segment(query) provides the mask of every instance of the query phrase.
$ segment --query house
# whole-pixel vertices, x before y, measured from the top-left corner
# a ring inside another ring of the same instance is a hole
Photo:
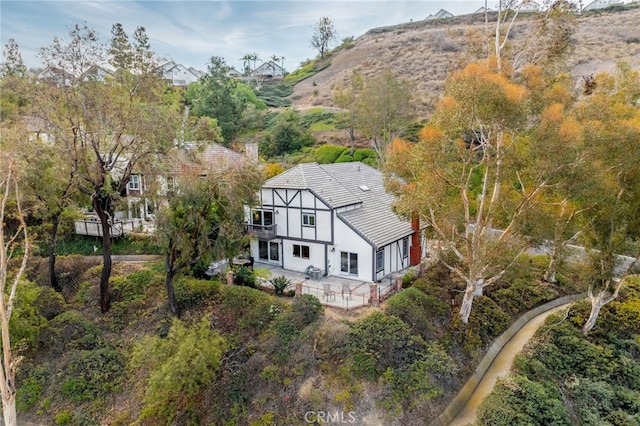
[[[154,215],[160,201],[174,190],[181,177],[186,175],[205,176],[213,171],[228,168],[245,161],[252,161],[257,162],[257,147],[252,144],[246,144],[244,154],[230,149],[218,144],[209,144],[200,148],[193,144],[186,144],[185,148],[178,149],[176,155],[170,157],[168,163],[163,171],[154,170],[153,172],[138,170],[130,175],[126,190],[126,194],[128,210],[127,215],[130,219],[139,218],[150,220],[154,219]]]
[[[279,65],[273,61],[268,61],[263,63],[258,67],[251,73],[251,77],[264,78],[280,78],[284,77],[285,73],[284,69]]]
[[[590,3],[583,8],[583,10],[587,11],[588,10],[595,10],[602,9],[616,5],[622,4],[625,3],[621,0],[594,0],[594,1]]]
[[[185,87],[194,82],[204,75],[204,73],[192,67],[187,67],[181,64],[178,64],[173,61],[169,61],[157,67],[157,71],[161,76],[162,78],[171,82],[173,86]]]
[[[251,254],[257,262],[277,265],[287,270],[303,272],[315,269],[322,276],[342,276],[362,281],[377,281],[390,274],[419,263],[422,255],[419,224],[401,218],[392,211],[393,196],[384,191],[382,172],[359,162],[320,165],[316,163],[304,163],[268,180],[260,190],[260,205],[250,209],[247,215],[247,230],[254,237],[251,242]]]
[[[524,12],[532,12],[541,10],[541,8],[540,4],[533,0],[525,0],[521,3],[519,11]]]
[[[233,67],[231,67],[227,70],[226,75],[231,78],[235,78],[239,79],[239,78],[243,77],[243,75]]]
[[[451,13],[443,9],[441,9],[434,15],[430,15],[425,18],[425,20],[443,19],[450,18],[454,17],[455,16]]]

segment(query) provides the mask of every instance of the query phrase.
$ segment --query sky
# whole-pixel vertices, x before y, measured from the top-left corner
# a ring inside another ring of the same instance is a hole
[[[76,24],[85,24],[98,32],[100,42],[109,43],[113,23],[121,23],[130,38],[137,27],[145,27],[153,51],[158,55],[190,67],[206,71],[206,66],[212,56],[222,57],[228,65],[240,70],[242,65],[241,57],[248,53],[257,53],[263,62],[275,55],[284,58],[285,69],[290,72],[298,68],[301,62],[316,56],[317,52],[309,45],[314,26],[321,17],[328,17],[334,25],[338,41],[350,36],[357,38],[371,28],[421,20],[443,8],[455,15],[470,13],[485,5],[483,0],[424,0],[420,1],[378,0],[271,1],[267,0],[198,0],[106,0],[98,1],[76,0],[0,0],[0,33],[3,51],[9,39],[13,38],[17,43],[26,66],[32,68],[43,66],[38,54],[41,47],[50,46],[55,36],[67,41],[69,28]]]

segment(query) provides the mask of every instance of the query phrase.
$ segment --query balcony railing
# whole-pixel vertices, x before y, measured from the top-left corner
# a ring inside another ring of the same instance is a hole
[[[247,233],[252,235],[256,238],[260,240],[271,240],[277,237],[277,224],[267,225],[245,224],[245,229]]]

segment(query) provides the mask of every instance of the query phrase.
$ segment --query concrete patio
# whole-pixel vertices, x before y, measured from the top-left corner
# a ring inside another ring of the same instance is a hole
[[[284,276],[290,281],[290,285],[284,291],[296,290],[297,283],[300,287],[302,294],[311,294],[318,298],[323,305],[346,310],[350,310],[371,305],[370,301],[372,294],[372,284],[376,285],[377,300],[382,301],[398,291],[398,282],[408,269],[389,275],[379,282],[375,283],[354,280],[344,276],[328,276],[317,279],[306,278],[305,274],[286,270],[280,267],[264,263],[256,262],[253,268],[267,268],[271,274],[270,278]],[[262,280],[261,285],[267,288],[273,288],[268,279]]]

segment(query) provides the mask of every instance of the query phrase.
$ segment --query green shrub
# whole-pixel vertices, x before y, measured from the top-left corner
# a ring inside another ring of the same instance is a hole
[[[514,316],[519,313],[525,312],[545,303],[558,297],[558,292],[546,283],[531,279],[527,279],[515,278],[506,288],[502,288],[494,291],[488,291],[487,294],[492,299],[503,309],[509,314]]]
[[[338,159],[336,159],[335,163],[339,163],[352,162],[354,161],[353,156],[352,157],[349,153],[349,150],[344,150]]]
[[[55,415],[54,422],[57,425],[69,425],[73,423],[74,419],[73,413],[71,411],[67,410],[62,410]]]
[[[423,340],[412,335],[408,326],[396,316],[388,315],[380,311],[376,311],[353,325],[350,331],[349,349],[353,362],[353,372],[357,375],[374,381],[389,368],[398,369],[409,365],[419,358],[421,351],[426,347]]]
[[[28,281],[24,281],[16,288],[16,299],[9,325],[9,330],[11,338],[11,346],[15,348],[18,347],[28,347],[32,348],[36,346],[41,329],[45,325],[47,321],[38,311],[36,304],[42,297],[44,288],[36,285]]]
[[[112,254],[119,255],[146,254],[163,254],[163,250],[157,237],[153,235],[139,234],[127,234],[123,237],[115,240],[112,245]]]
[[[41,287],[40,293],[37,299],[33,301],[33,305],[37,310],[40,316],[44,317],[46,320],[50,320],[65,311],[66,304],[63,296],[50,287]]]
[[[147,293],[146,288],[152,285],[159,287],[162,285],[162,277],[157,274],[153,271],[149,269],[142,269],[123,276],[116,276],[112,278],[111,277],[113,301],[135,301],[143,299]]]
[[[414,270],[410,270],[404,274],[402,278],[402,287],[404,288],[408,288],[412,283],[416,276],[416,272]]]
[[[210,280],[202,280],[189,277],[181,277],[174,282],[174,290],[177,304],[181,310],[189,309],[219,300],[220,294],[220,287],[219,282]]]
[[[411,327],[412,332],[421,336],[426,340],[434,337],[435,329],[433,324],[442,326],[447,323],[451,315],[451,310],[448,304],[438,299],[434,296],[426,294],[414,288],[409,288],[389,298],[385,310],[387,314],[396,316],[403,320],[407,325]]]
[[[188,328],[181,320],[174,319],[167,338],[147,337],[134,348],[131,364],[133,370],[143,369],[149,373],[140,419],[156,424],[171,424],[179,417],[182,424],[199,424],[203,421],[195,407],[204,390],[214,382],[221,363],[222,357],[228,348],[225,339],[212,329],[209,318],[203,317],[200,322]]]
[[[316,161],[320,164],[327,164],[334,163],[340,156],[344,152],[349,150],[345,147],[341,146],[326,144],[319,147],[315,150],[315,157]]]
[[[238,286],[221,286],[222,296],[221,300],[219,324],[223,328],[231,332],[246,331],[256,335],[268,327],[269,324],[276,314],[282,311],[284,304],[276,298],[264,292],[250,288]]]
[[[118,390],[124,374],[125,358],[118,350],[110,348],[101,348],[96,350],[74,352],[65,369],[65,375],[61,381],[61,392],[73,401],[88,401],[103,397],[112,392]]]
[[[364,162],[365,159],[373,159],[377,161],[377,153],[375,149],[367,148],[363,148],[359,149],[354,150],[354,156],[353,154],[354,161],[357,161]]]
[[[36,405],[36,403],[42,399],[43,388],[50,373],[49,369],[43,365],[34,366],[27,371],[28,376],[19,381],[19,385],[16,394],[16,406],[17,410],[23,412],[28,411]]]
[[[282,295],[287,286],[290,284],[290,280],[288,279],[284,276],[279,276],[269,280],[270,284],[274,287],[274,290],[276,295]]]
[[[247,287],[256,288],[256,278],[254,272],[250,269],[244,266],[237,268],[234,274],[234,284]]]
[[[96,326],[79,312],[74,310],[70,310],[59,315],[50,321],[41,330],[39,340],[40,346],[44,351],[48,351],[57,354],[61,354],[70,349],[90,350],[98,347],[101,341],[99,331]]]

